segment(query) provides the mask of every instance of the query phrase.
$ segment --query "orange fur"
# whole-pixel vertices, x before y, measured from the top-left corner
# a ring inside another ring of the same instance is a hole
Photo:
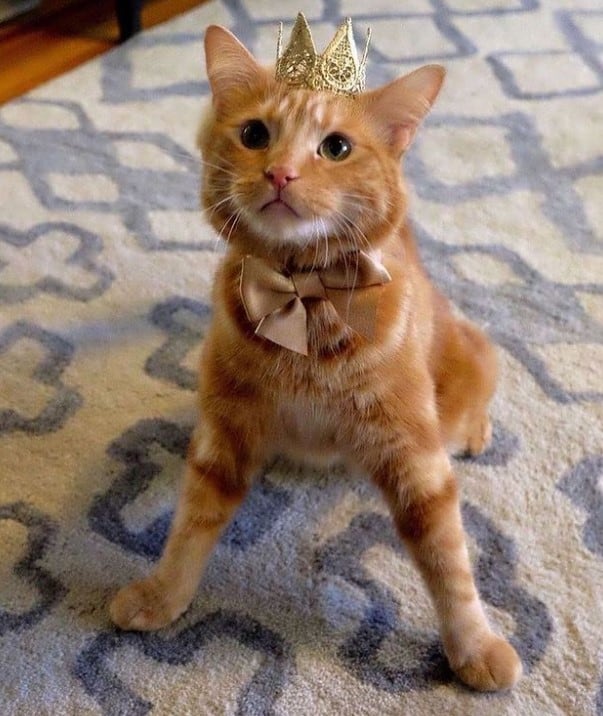
[[[445,298],[433,287],[422,268],[406,218],[406,198],[398,161],[441,87],[444,70],[431,65],[378,90],[355,98],[294,90],[274,80],[226,30],[212,26],[206,34],[206,55],[215,104],[198,137],[204,161],[203,203],[214,227],[228,242],[228,251],[215,280],[213,323],[204,344],[200,374],[200,402],[203,428],[191,444],[184,490],[165,552],[152,577],[121,590],[110,607],[113,620],[123,628],[154,629],[169,623],[188,607],[211,549],[247,492],[257,469],[278,451],[319,458],[339,454],[369,473],[388,501],[397,527],[423,577],[437,609],[444,646],[451,665],[466,683],[482,691],[511,687],[522,671],[514,649],[489,629],[473,582],[460,515],[457,486],[445,448],[479,453],[491,437],[487,408],[496,384],[496,361],[493,347],[478,328],[453,316]],[[298,355],[256,336],[241,303],[238,286],[241,258],[250,253],[284,269],[300,271],[323,267],[357,249],[379,249],[393,281],[383,286],[373,339],[369,341],[354,333],[324,300],[307,299],[309,356]],[[334,131],[350,139],[353,151],[342,161],[329,161],[316,152],[321,140]],[[241,126],[250,119],[260,119],[270,132],[270,143],[263,149],[249,149],[241,142]],[[290,175],[280,194],[293,209],[264,210],[275,191],[271,177],[277,170]]]

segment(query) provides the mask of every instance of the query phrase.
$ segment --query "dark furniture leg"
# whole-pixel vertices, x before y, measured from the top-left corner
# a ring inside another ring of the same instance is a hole
[[[116,10],[120,33],[120,41],[125,41],[141,30],[141,14],[142,0],[116,0]]]

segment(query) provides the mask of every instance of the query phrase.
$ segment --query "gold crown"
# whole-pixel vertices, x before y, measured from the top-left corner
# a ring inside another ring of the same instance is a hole
[[[370,38],[370,28],[367,32],[367,40],[363,56],[359,63],[353,35],[351,18],[347,18],[340,27],[322,55],[317,54],[309,26],[304,14],[300,11],[295,22],[287,48],[282,53],[282,23],[279,32],[277,48],[276,78],[285,82],[292,86],[351,95],[363,92],[365,85],[365,68]]]

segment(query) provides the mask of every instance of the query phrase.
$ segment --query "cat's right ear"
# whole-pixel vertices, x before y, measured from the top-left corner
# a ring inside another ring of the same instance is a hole
[[[424,66],[376,90],[364,94],[363,98],[369,111],[377,125],[381,125],[385,137],[395,155],[399,156],[408,148],[421,122],[430,109],[440,90],[445,76],[445,70],[442,66],[433,64]]]
[[[205,51],[207,74],[212,91],[215,105],[219,106],[226,102],[233,90],[254,86],[265,73],[263,69],[255,60],[251,54],[233,34],[221,26],[211,25],[205,31]]]

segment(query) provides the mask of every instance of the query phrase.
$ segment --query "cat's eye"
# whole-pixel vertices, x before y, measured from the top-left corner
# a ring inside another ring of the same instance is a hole
[[[246,122],[242,127],[240,133],[241,142],[247,149],[264,149],[268,146],[270,138],[269,130],[261,120],[253,119]]]
[[[334,161],[341,161],[348,157],[353,149],[350,141],[342,135],[337,133],[332,133],[325,138],[321,143],[318,149],[318,153],[324,158]]]

